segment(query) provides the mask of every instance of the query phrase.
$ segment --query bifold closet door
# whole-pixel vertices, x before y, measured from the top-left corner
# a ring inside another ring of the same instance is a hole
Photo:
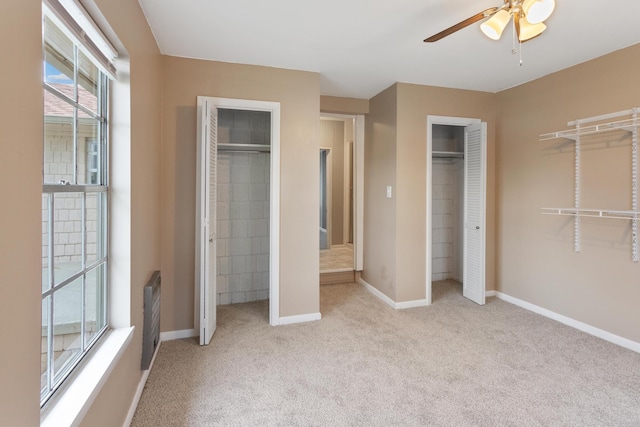
[[[200,295],[200,345],[208,345],[216,329],[216,279],[217,275],[216,246],[216,233],[217,221],[216,217],[217,199],[216,187],[217,183],[217,110],[211,101],[198,99],[198,121],[197,174],[197,193],[196,226],[197,230],[196,243],[196,279],[199,283]]]
[[[481,305],[485,304],[485,260],[486,222],[485,218],[486,200],[486,123],[483,122],[466,127],[465,132],[464,179],[464,255],[463,296]]]

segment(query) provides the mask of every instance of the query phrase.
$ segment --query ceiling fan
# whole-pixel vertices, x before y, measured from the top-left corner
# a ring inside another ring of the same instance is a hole
[[[427,43],[435,42],[464,28],[476,22],[486,19],[480,26],[483,33],[488,37],[498,41],[513,15],[514,25],[519,42],[524,42],[532,39],[540,35],[546,28],[544,22],[552,14],[555,7],[555,0],[505,0],[502,6],[489,8],[446,29],[424,40]]]

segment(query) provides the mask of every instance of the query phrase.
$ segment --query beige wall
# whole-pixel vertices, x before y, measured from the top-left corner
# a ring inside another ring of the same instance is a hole
[[[497,231],[497,274],[499,291],[640,343],[640,265],[631,261],[629,221],[600,219],[584,220],[582,227],[582,252],[573,252],[573,221],[568,217],[541,215],[541,207],[573,207],[573,159],[572,144],[538,142],[539,134],[566,129],[567,121],[624,110],[640,106],[640,86],[636,83],[640,70],[640,45],[636,45],[498,94],[499,116],[497,154],[497,208],[499,224]],[[599,139],[600,143],[585,145],[582,154],[582,206],[586,208],[630,209],[630,139],[619,134]],[[614,148],[604,149],[604,142],[613,140]]]
[[[397,218],[397,275],[398,291],[396,301],[411,301],[425,298],[426,259],[426,124],[428,115],[449,116],[481,119],[487,123],[487,189],[486,212],[487,227],[486,260],[486,289],[493,290],[495,286],[495,152],[496,96],[491,93],[398,83],[397,164],[396,214]]]
[[[328,113],[351,114],[357,115],[358,114],[369,114],[369,100],[365,99],[328,96],[320,96],[320,108],[322,112]]]
[[[0,305],[0,341],[3,347],[0,368],[0,411],[3,425],[35,425],[39,424],[40,350],[40,296],[41,271],[40,267],[42,166],[43,100],[41,80],[42,71],[41,11],[40,1],[8,0],[3,2],[0,17],[0,35],[4,41],[0,47],[4,65],[0,82],[0,127],[2,134],[0,145],[0,201]]]
[[[366,119],[365,130],[364,189],[364,253],[362,278],[390,298],[396,301],[396,229],[397,225],[396,214],[396,197],[386,199],[386,187],[391,186],[396,192],[397,120],[397,85],[393,85],[370,100],[370,111]]]
[[[168,57],[164,57],[164,78],[162,170],[162,240],[163,304],[161,331],[168,331],[190,329],[194,327],[194,290],[196,119],[196,99],[198,95],[281,102],[281,165],[280,316],[300,315],[319,312],[318,201],[319,176],[318,147],[320,99],[318,74],[272,68]]]

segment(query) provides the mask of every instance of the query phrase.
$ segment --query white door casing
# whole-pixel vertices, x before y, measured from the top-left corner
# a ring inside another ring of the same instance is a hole
[[[208,307],[215,317],[216,299],[215,279],[216,273],[215,234],[211,243],[209,230],[205,233],[201,228],[206,208],[215,214],[217,203],[216,196],[215,174],[212,188],[206,189],[206,179],[211,186],[211,177],[207,172],[212,154],[217,157],[217,140],[214,147],[204,141],[205,137],[211,142],[205,105],[209,106],[209,119],[213,115],[217,123],[217,109],[223,108],[237,110],[266,111],[270,113],[271,121],[270,181],[269,242],[269,323],[273,326],[280,325],[279,294],[280,272],[280,108],[280,102],[259,101],[197,96],[198,129],[197,146],[196,181],[196,270],[194,312],[194,330],[200,333],[200,342],[209,333],[214,334],[210,327],[204,330],[207,322],[216,318],[206,317]],[[215,218],[211,218],[214,224],[211,231],[215,233],[216,227]]]
[[[199,327],[200,345],[209,345],[216,328],[216,279],[217,275],[216,248],[216,211],[217,135],[217,108],[208,100],[198,98],[198,130],[197,153],[197,209],[196,228],[198,229],[196,239],[196,281],[198,285],[200,296],[199,301],[200,323]]]
[[[353,218],[351,226],[353,231],[353,241],[354,259],[353,270],[358,271],[363,271],[364,223],[364,153],[365,119],[363,115],[335,114],[331,113],[321,113],[321,118],[335,118],[345,120],[353,120],[354,139],[353,158],[352,172],[353,176]]]
[[[482,125],[482,157],[481,162],[483,179],[486,179],[486,123],[483,123],[480,119],[459,117],[429,115],[427,117],[426,134],[427,132],[426,151],[427,157],[426,190],[427,211],[426,218],[426,254],[425,265],[426,275],[425,279],[426,285],[426,305],[432,304],[432,228],[433,204],[432,199],[433,190],[432,186],[433,182],[433,158],[432,154],[433,144],[433,125],[442,125],[463,127],[467,128],[473,125]],[[485,261],[484,243],[482,243],[483,250],[478,255],[482,257],[482,289],[484,295],[485,287],[484,271]],[[483,216],[486,197],[486,184],[483,184],[484,193],[482,197],[483,211]],[[486,238],[486,231],[483,225],[482,230],[483,241]],[[467,154],[465,151],[465,163]]]
[[[485,305],[485,263],[486,241],[486,122],[465,127],[464,195],[464,249],[463,296],[481,305]]]

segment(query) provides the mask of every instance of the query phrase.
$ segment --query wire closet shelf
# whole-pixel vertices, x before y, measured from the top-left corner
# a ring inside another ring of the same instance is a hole
[[[631,238],[632,260],[637,263],[639,259],[638,240],[638,224],[640,219],[638,165],[638,129],[640,122],[638,115],[640,107],[628,110],[572,121],[566,125],[572,129],[542,134],[538,137],[540,141],[549,141],[557,139],[567,139],[573,141],[575,150],[574,167],[574,206],[563,208],[542,208],[542,213],[548,215],[562,215],[574,217],[574,252],[580,252],[581,247],[580,240],[581,218],[608,218],[630,220],[632,229]],[[581,171],[580,166],[581,138],[612,131],[625,131],[631,133],[631,210],[601,209],[586,209],[580,207],[580,185]]]

